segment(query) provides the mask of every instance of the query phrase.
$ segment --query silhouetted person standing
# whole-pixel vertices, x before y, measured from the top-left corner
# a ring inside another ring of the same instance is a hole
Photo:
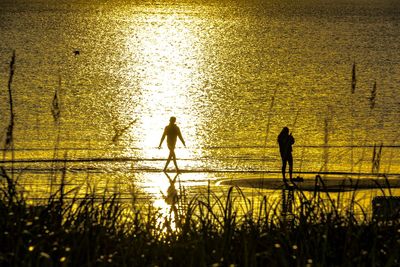
[[[169,155],[165,166],[163,171],[166,172],[168,166],[172,158],[176,169],[179,173],[179,169],[177,165],[175,151],[174,151],[176,144],[178,136],[179,138],[185,147],[186,147],[185,142],[181,134],[181,132],[179,128],[175,123],[176,122],[176,118],[171,116],[169,125],[166,126],[160,142],[159,147],[160,148],[166,136],[167,136],[167,144],[169,151]]]
[[[291,181],[292,179],[293,164],[292,149],[292,145],[293,145],[295,141],[291,133],[289,135],[289,129],[288,127],[284,127],[278,136],[278,140],[282,162],[282,170],[283,180],[286,185],[287,185],[286,175],[285,177],[286,167],[287,163],[289,163],[289,176]]]

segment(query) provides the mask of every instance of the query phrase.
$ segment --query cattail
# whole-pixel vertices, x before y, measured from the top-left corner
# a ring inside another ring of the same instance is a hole
[[[324,166],[325,172],[328,172],[328,168],[329,154],[328,148],[329,136],[329,121],[328,117],[325,117],[324,122]]]
[[[54,121],[55,125],[57,128],[57,136],[56,143],[54,149],[54,153],[53,155],[54,159],[58,159],[58,149],[60,141],[60,120],[61,112],[58,94],[61,88],[61,76],[59,76],[59,81],[58,88],[55,89],[54,97],[53,98],[51,107],[51,111]],[[50,192],[54,191],[53,190],[53,183],[55,182],[56,178],[56,171],[55,173],[56,165],[56,161],[54,161],[52,167],[53,171],[51,176],[50,177]]]
[[[356,64],[354,61],[352,71],[352,91],[351,89],[352,94],[354,94],[356,87]]]
[[[373,109],[375,105],[376,96],[377,88],[376,83],[375,81],[372,89],[371,92],[371,97],[369,98],[370,102],[370,108]]]
[[[51,113],[52,111],[53,118],[56,124],[60,123],[59,122],[60,116],[61,114],[58,96],[58,92],[61,87],[61,77],[59,77],[59,86],[55,91],[54,96],[52,102]]]
[[[14,50],[13,53],[12,58],[9,65],[10,67],[9,79],[8,84],[9,101],[10,117],[10,121],[7,130],[6,134],[5,147],[7,149],[12,149],[13,141],[14,118],[13,102],[12,93],[12,83],[15,70],[15,63],[16,55]]]

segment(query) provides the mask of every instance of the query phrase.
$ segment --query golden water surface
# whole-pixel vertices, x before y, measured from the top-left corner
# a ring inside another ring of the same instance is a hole
[[[373,146],[383,144],[378,171],[397,178],[400,171],[399,132],[400,97],[398,91],[400,80],[400,56],[399,7],[389,1],[351,1],[344,3],[324,3],[329,1],[307,1],[303,4],[291,4],[284,1],[146,1],[42,1],[6,1],[0,4],[0,88],[2,137],[9,122],[7,84],[12,50],[16,50],[16,70],[12,86],[15,114],[14,144],[20,181],[31,194],[40,197],[47,196],[53,166],[52,159],[67,159],[67,181],[72,186],[78,186],[84,191],[88,183],[95,184],[100,189],[117,190],[129,198],[131,190],[138,190],[141,197],[163,207],[170,182],[161,171],[168,153],[166,146],[157,149],[163,130],[171,116],[176,116],[187,146],[178,143],[176,151],[179,167],[185,172],[178,177],[180,185],[195,193],[220,179],[251,177],[279,177],[280,161],[276,138],[282,127],[288,126],[296,140],[294,147],[295,172],[310,178],[320,171],[370,174],[372,168]],[[58,126],[50,113],[54,91],[58,92],[61,117]],[[352,67],[356,63],[357,84],[355,92],[351,93]],[[371,97],[374,81],[377,85],[376,97]],[[215,185],[215,190],[226,190]]]

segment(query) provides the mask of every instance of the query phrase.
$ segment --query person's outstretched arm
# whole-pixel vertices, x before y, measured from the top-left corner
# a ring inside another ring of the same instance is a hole
[[[161,148],[161,146],[166,136],[166,129],[165,127],[163,134],[161,138],[160,143],[158,147],[159,148]]]
[[[178,136],[181,141],[186,148],[186,145],[181,133],[180,129],[178,127]]]

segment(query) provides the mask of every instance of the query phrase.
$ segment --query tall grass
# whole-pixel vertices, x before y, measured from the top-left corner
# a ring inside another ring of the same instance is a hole
[[[16,55],[14,50],[12,56],[10,63],[9,64],[9,77],[7,89],[8,93],[9,118],[9,121],[6,133],[5,143],[4,148],[5,146],[3,157],[5,159],[7,155],[7,151],[11,151],[12,167],[11,175],[11,179],[14,179],[13,166],[15,157],[14,142],[14,132],[15,120],[14,105],[12,85],[15,71],[15,67]]]
[[[29,204],[18,191],[18,185],[14,184],[5,171],[0,175],[12,182],[3,185],[0,197],[0,241],[0,266],[7,266],[214,266],[395,266],[400,259],[400,225],[398,220],[384,221],[369,220],[366,216],[357,217],[349,210],[344,212],[339,210],[339,205],[331,198],[324,202],[320,196],[308,198],[298,190],[293,191],[296,200],[291,212],[280,211],[278,203],[273,204],[264,196],[257,207],[237,188],[230,188],[225,197],[218,196],[210,191],[203,195],[199,195],[185,203],[177,201],[176,216],[164,216],[153,208],[120,201],[117,194],[90,192],[82,198],[77,198],[74,191],[65,192],[65,171],[58,190],[43,203]],[[358,204],[352,197],[353,206]],[[170,227],[175,222],[175,228]]]

